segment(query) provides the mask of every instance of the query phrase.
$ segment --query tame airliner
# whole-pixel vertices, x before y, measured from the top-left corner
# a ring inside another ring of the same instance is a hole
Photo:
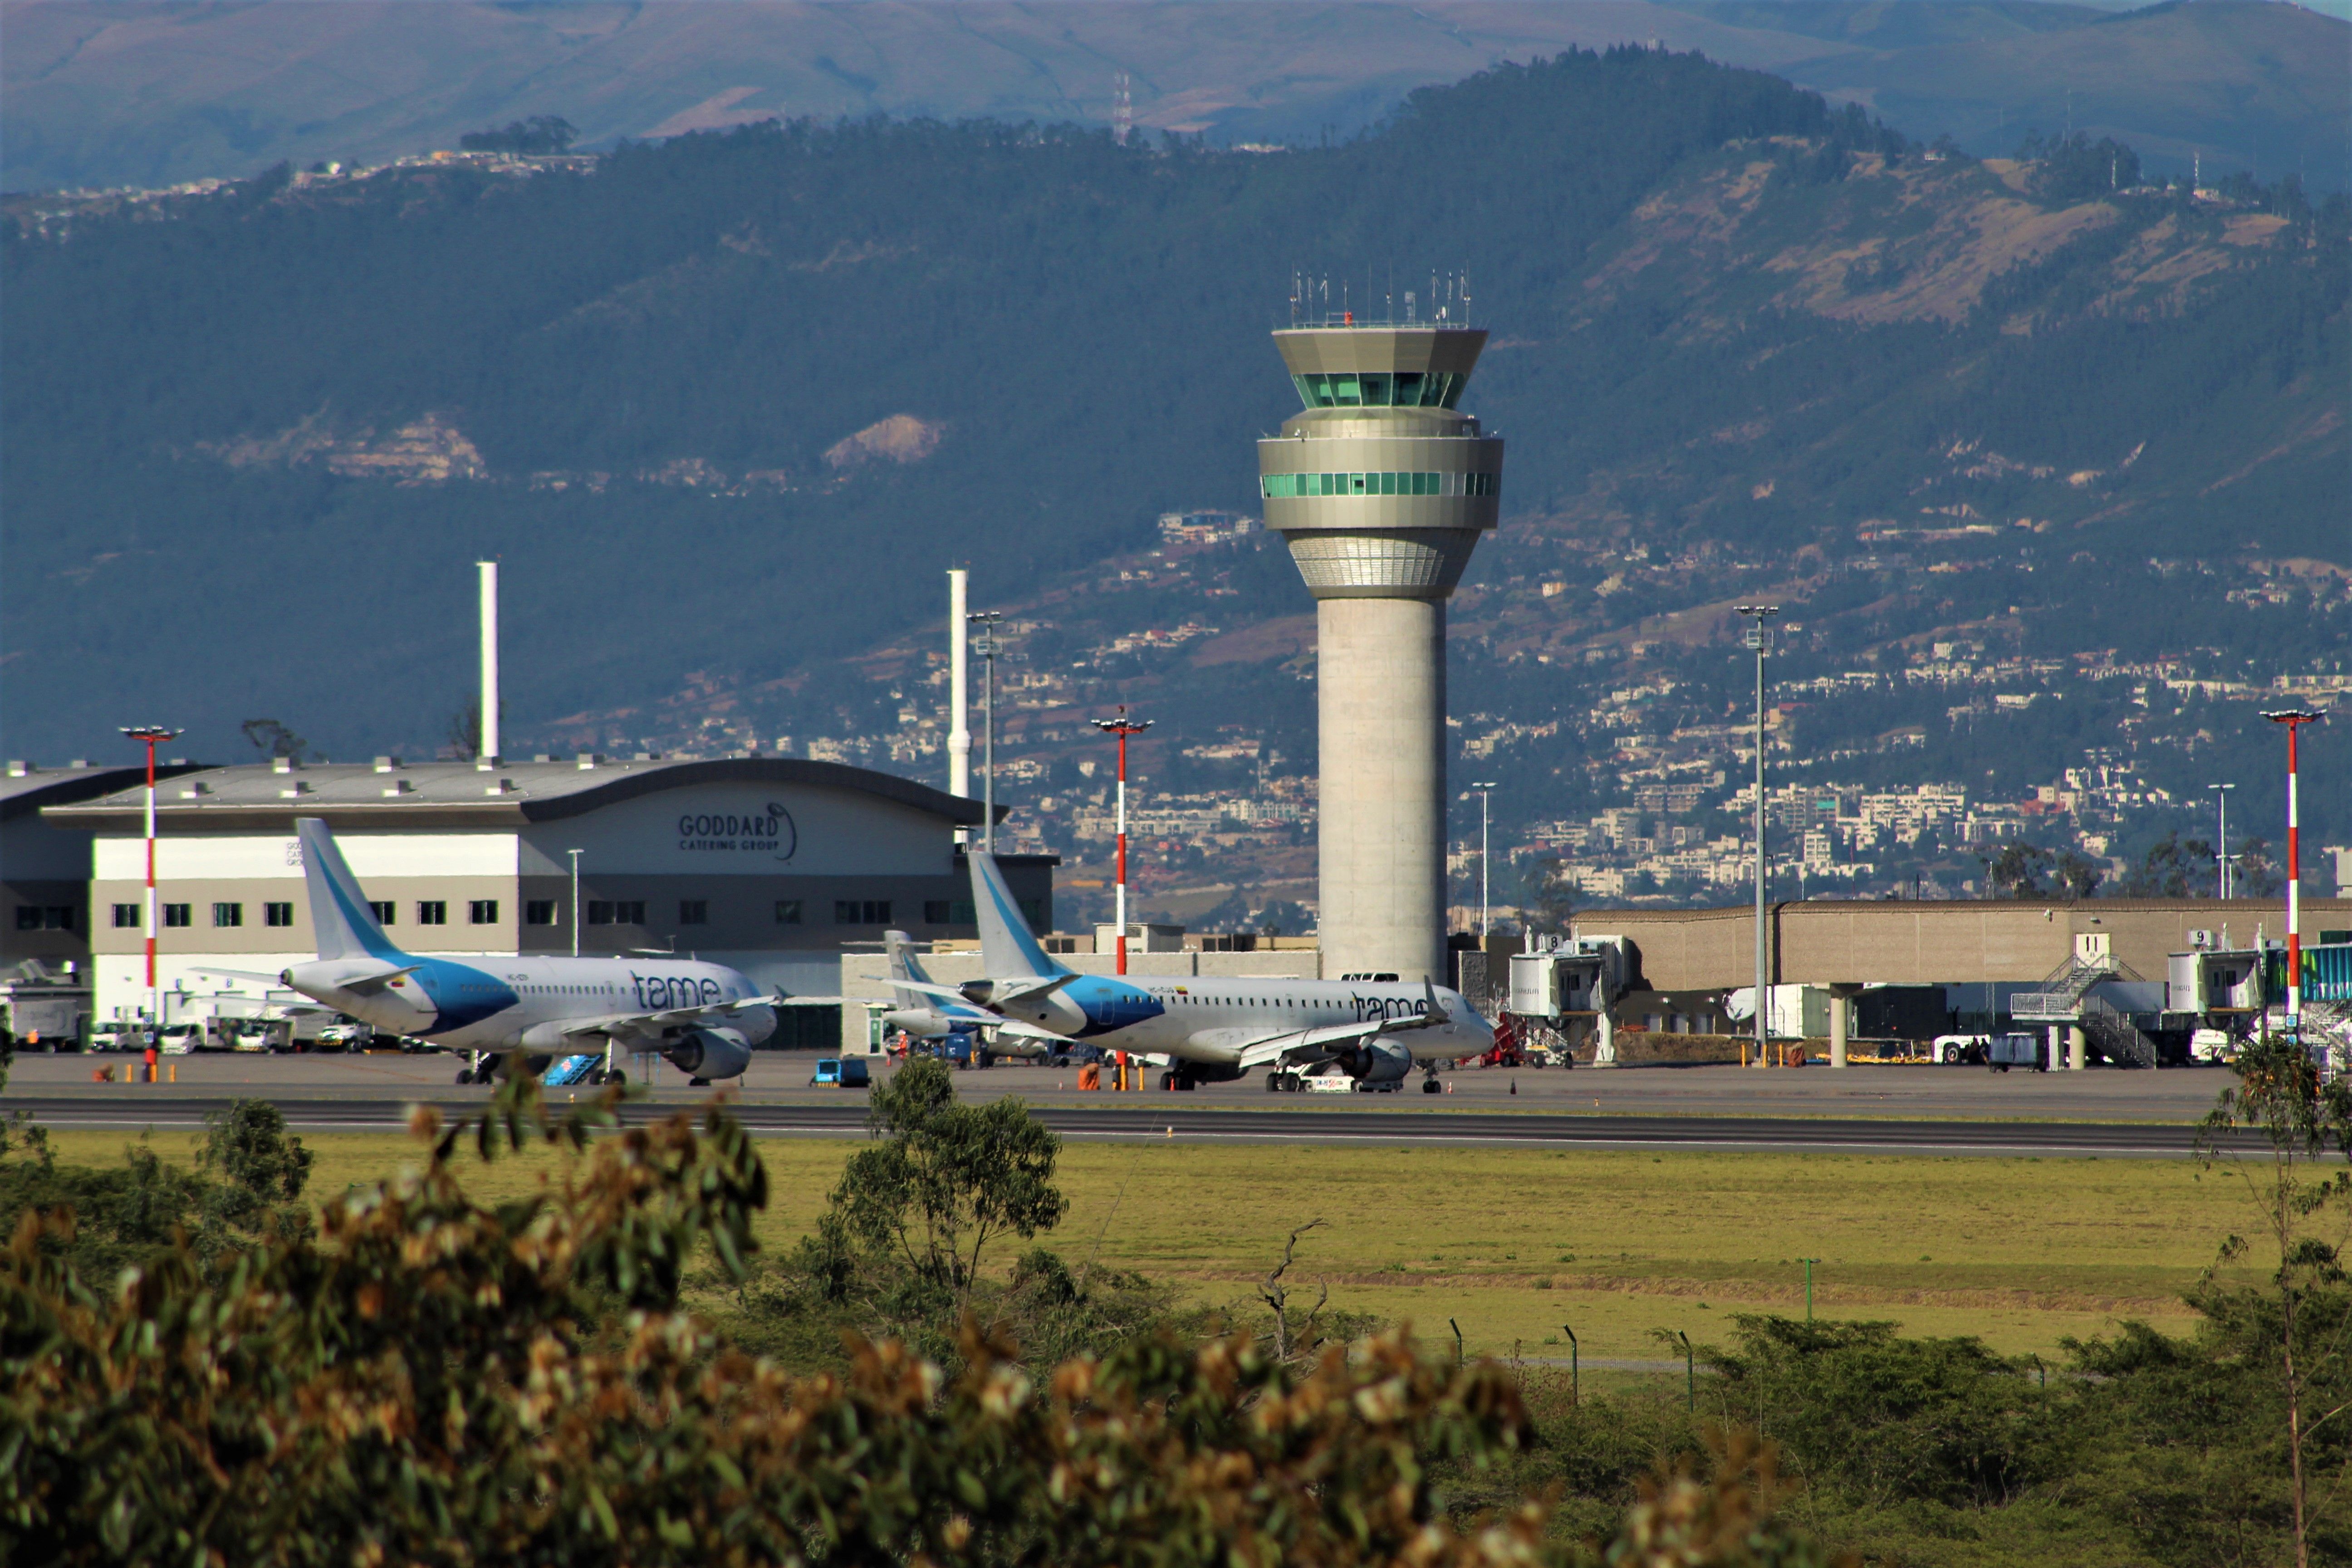
[[[974,850],[969,857],[987,978],[959,988],[908,984],[908,989],[972,1004],[992,1013],[1109,1049],[1139,1054],[1162,1068],[1162,1088],[1180,1089],[1238,1079],[1263,1067],[1269,1091],[1297,1090],[1307,1070],[1331,1063],[1362,1088],[1398,1085],[1417,1065],[1424,1070],[1424,1092],[1438,1092],[1437,1064],[1491,1050],[1493,1028],[1460,994],[1427,982],[1079,975],[1048,956],[1026,925],[992,856]]]
[[[389,941],[322,819],[301,818],[297,823],[318,956],[270,978],[381,1031],[478,1053],[478,1064],[457,1075],[462,1084],[516,1070],[532,1056],[645,1050],[659,1053],[698,1084],[740,1075],[749,1064],[751,1047],[773,1033],[778,996],[762,994],[746,976],[724,965],[690,959],[621,957],[495,957],[463,961],[408,954]]]

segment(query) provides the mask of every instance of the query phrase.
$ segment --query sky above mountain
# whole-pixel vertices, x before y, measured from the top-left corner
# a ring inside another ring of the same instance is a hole
[[[1576,47],[1650,44],[1771,71],[1868,109],[1918,141],[1947,133],[1978,155],[2010,153],[2027,129],[2112,135],[2139,149],[2151,174],[2300,171],[2314,188],[2343,188],[2352,126],[2352,24],[2300,5],[2212,0],[2124,12],[2092,5],[1948,0],[1875,5],[1835,0],[1433,0],[1422,5],[1102,0],[1046,4],[673,0],[673,4],[515,5],[457,0],[287,0],[196,5],[134,0],[17,0],[0,8],[0,188],[21,191],[247,176],[279,162],[377,161],[454,144],[467,132],[536,114],[565,116],[592,147],[778,118],[886,115],[1109,122],[1118,73],[1129,75],[1138,128],[1202,134],[1219,143],[1312,142],[1373,124],[1412,89]]]

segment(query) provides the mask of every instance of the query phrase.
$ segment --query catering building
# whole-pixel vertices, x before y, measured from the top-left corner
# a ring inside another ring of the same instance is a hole
[[[982,824],[982,805],[894,775],[824,762],[765,758],[624,761],[584,755],[565,762],[313,764],[285,763],[196,770],[171,780],[158,792],[158,982],[167,1016],[244,985],[206,973],[208,965],[267,974],[314,952],[295,818],[323,818],[396,944],[416,954],[463,956],[677,951],[734,965],[758,983],[796,993],[835,994],[841,952],[895,926],[933,940],[975,935],[971,891],[955,831]],[[99,1017],[140,1017],[150,1006],[144,973],[143,789],[132,787],[40,811],[49,827],[89,839],[89,938]],[[1039,930],[1051,928],[1051,857],[1000,857],[1023,910]]]

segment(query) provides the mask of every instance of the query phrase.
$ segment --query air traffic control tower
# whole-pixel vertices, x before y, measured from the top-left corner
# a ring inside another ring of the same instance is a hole
[[[1392,973],[1403,980],[1445,980],[1445,606],[1482,533],[1496,527],[1504,444],[1455,407],[1487,337],[1484,331],[1443,324],[1297,327],[1273,334],[1306,407],[1258,446],[1265,526],[1283,534],[1318,609],[1320,944],[1325,975]]]

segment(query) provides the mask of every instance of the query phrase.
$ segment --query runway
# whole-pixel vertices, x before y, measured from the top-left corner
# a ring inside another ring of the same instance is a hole
[[[1030,1114],[1072,1140],[1276,1144],[1347,1143],[1469,1147],[1589,1148],[2181,1158],[2193,1154],[2194,1128],[2175,1124],[1561,1113],[1458,1110],[1405,1101],[1371,1109],[1357,1099],[1332,1103],[1248,1109],[1171,1104],[1164,1100],[1097,1106],[1036,1105]],[[52,1127],[195,1128],[233,1102],[227,1097],[155,1095],[152,1086],[125,1086],[98,1092],[16,1101]],[[487,1097],[479,1093],[394,1099],[273,1097],[296,1130],[315,1132],[399,1130],[417,1104],[433,1104],[450,1121],[480,1110]],[[844,1138],[866,1135],[867,1107],[860,1097],[829,1103],[737,1102],[732,1112],[760,1135]],[[700,1100],[668,1092],[625,1106],[625,1120],[638,1121],[695,1108]]]
[[[1444,1074],[1444,1094],[1269,1095],[1255,1078],[1185,1093],[1079,1091],[1074,1073],[1029,1066],[957,1074],[957,1095],[970,1103],[1018,1095],[1039,1120],[1073,1139],[1546,1148],[1579,1147],[2182,1158],[2193,1152],[2194,1127],[2231,1077],[2221,1070],[1993,1075],[1976,1068],[1890,1068],[1763,1071],[1729,1068],[1558,1071],[1463,1070]],[[447,1120],[479,1110],[490,1091],[453,1084],[455,1059],[446,1055],[197,1055],[166,1058],[173,1083],[93,1082],[94,1072],[129,1073],[126,1056],[35,1055],[17,1057],[0,1109],[24,1110],[49,1127],[194,1128],[239,1098],[268,1099],[301,1131],[397,1131],[415,1104],[434,1104]],[[812,1053],[760,1053],[746,1082],[727,1086],[733,1111],[760,1135],[845,1138],[865,1133],[866,1092],[811,1086]],[[697,1107],[710,1095],[655,1061],[655,1079],[626,1110],[632,1120]],[[559,1107],[593,1092],[551,1089],[548,1097]]]

